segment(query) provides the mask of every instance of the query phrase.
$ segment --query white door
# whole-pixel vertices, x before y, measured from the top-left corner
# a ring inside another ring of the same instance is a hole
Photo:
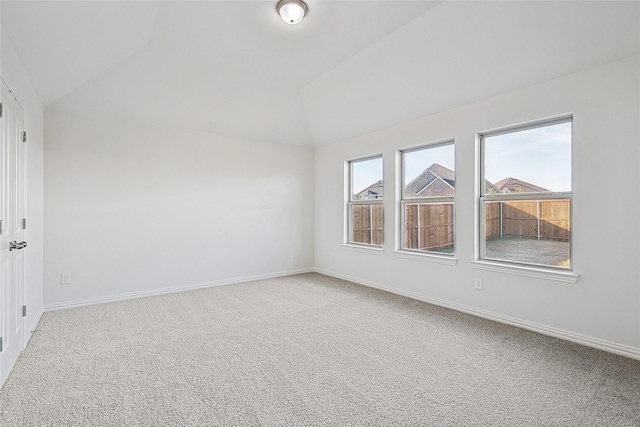
[[[22,311],[24,276],[24,229],[24,154],[23,131],[23,109],[2,80],[2,116],[1,121],[2,144],[0,152],[0,219],[1,223],[0,248],[0,334],[2,349],[0,353],[0,385],[4,383],[12,367],[23,348],[23,315]]]

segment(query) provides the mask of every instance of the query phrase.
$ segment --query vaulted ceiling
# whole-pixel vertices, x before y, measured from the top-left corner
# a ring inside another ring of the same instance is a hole
[[[1,1],[2,28],[17,51],[42,102],[94,114],[102,114],[142,122],[200,130],[271,142],[320,146],[391,126],[399,123],[624,58],[640,54],[640,2],[586,1],[541,2],[537,1],[332,1],[308,0],[309,14],[301,24],[293,26],[283,23],[275,11],[276,1]]]

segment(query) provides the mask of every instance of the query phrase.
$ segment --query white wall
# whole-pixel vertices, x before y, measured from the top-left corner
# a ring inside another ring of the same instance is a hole
[[[640,100],[639,57],[628,59],[426,117],[381,131],[315,149],[315,265],[319,271],[453,307],[640,358],[640,231],[638,219],[640,202],[639,181]],[[475,137],[478,132],[567,113],[574,115],[573,216],[573,263],[580,280],[573,284],[475,269],[471,263],[474,259],[474,229]],[[450,138],[456,140],[456,265],[445,265],[419,260],[400,258],[394,255],[396,210],[394,203],[396,149]],[[358,251],[343,246],[344,212],[344,162],[349,159],[379,153],[384,155],[385,201],[385,241],[383,254]],[[484,291],[474,291],[474,277],[484,278]]]
[[[44,137],[44,107],[37,96],[13,46],[6,34],[2,29],[1,44],[1,65],[0,74],[24,109],[24,124],[28,137],[26,154],[27,184],[27,197],[26,214],[28,225],[25,236],[28,245],[25,250],[25,282],[24,303],[27,307],[27,315],[25,322],[26,338],[30,339],[30,331],[34,330],[43,312],[43,181]]]
[[[313,149],[247,140],[207,133],[139,124],[120,119],[84,114],[55,102],[46,108],[45,188],[45,304],[48,309],[179,289],[310,270],[313,266]],[[61,273],[71,273],[72,284],[61,285]]]

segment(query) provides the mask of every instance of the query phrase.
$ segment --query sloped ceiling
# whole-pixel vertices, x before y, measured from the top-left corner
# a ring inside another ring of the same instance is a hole
[[[640,2],[604,2],[366,1],[308,1],[309,14],[299,26],[285,25],[275,13],[275,1],[166,1],[156,2],[70,1],[1,1],[2,26],[17,51],[43,103],[145,122],[213,132],[271,142],[319,146],[388,127],[402,122],[627,57],[640,54]]]

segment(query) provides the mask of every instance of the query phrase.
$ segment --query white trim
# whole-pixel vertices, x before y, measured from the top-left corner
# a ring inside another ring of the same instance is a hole
[[[485,172],[485,150],[487,138],[567,123],[571,126],[570,139],[571,158],[569,167],[572,180],[573,178],[573,161],[574,147],[573,114],[565,114],[560,116],[532,121],[522,124],[512,125],[490,131],[484,131],[476,134],[476,177],[480,182],[480,186],[476,185],[476,206],[474,227],[476,234],[474,239],[476,247],[474,251],[476,260],[473,264],[475,268],[485,270],[510,273],[523,276],[541,278],[569,283],[577,283],[578,275],[571,272],[558,272],[538,268],[532,263],[524,263],[526,267],[516,266],[494,262],[486,257],[486,203],[508,203],[512,201],[538,201],[538,239],[540,239],[539,218],[540,214],[539,204],[540,200],[557,200],[568,199],[570,208],[569,224],[573,226],[573,190],[558,192],[549,191],[543,192],[509,193],[485,194],[487,180]],[[574,265],[573,254],[573,230],[569,229],[569,262],[572,270]],[[502,238],[502,204],[501,207],[500,235]],[[496,184],[491,184],[497,188]]]
[[[480,137],[493,136],[498,136],[504,134],[513,133],[517,131],[523,131],[569,122],[573,122],[573,113],[566,113],[530,121],[528,121],[517,124],[513,124],[479,132]]]
[[[342,246],[347,249],[360,252],[371,253],[378,255],[383,255],[384,251],[383,247],[379,246],[367,246],[363,244],[361,245],[349,243],[344,243]]]
[[[455,138],[448,138],[425,143],[421,143],[407,147],[401,148],[397,150],[404,153],[406,152],[419,151],[425,149],[434,148],[439,146],[443,146],[451,144],[455,144]]]
[[[457,265],[457,260],[455,256],[439,255],[432,252],[428,253],[418,253],[410,251],[400,250],[393,253],[395,257],[407,259],[416,260],[434,263],[450,265]]]
[[[337,273],[331,271],[316,267],[315,271],[321,274],[334,277],[392,293],[428,303],[448,308],[483,318],[518,327],[546,335],[562,339],[635,359],[640,360],[640,348],[632,347],[572,332],[513,317],[503,315],[493,312],[437,298],[422,295],[373,282]]]
[[[37,327],[44,313],[44,308],[42,305],[37,312],[36,316],[33,317],[33,322],[25,330],[24,348],[25,350],[29,342],[33,335],[33,333],[37,331]]]
[[[383,159],[383,153],[381,152],[377,152],[377,153],[348,159],[345,161],[349,163],[364,161],[370,160],[374,159],[379,158]]]
[[[480,270],[511,274],[528,277],[538,278],[574,284],[578,281],[580,275],[567,271],[556,271],[526,266],[513,265],[496,262],[481,261],[479,260],[471,262],[473,268]]]
[[[313,272],[316,271],[312,268],[306,268],[304,269],[290,270],[286,271],[248,276],[235,278],[170,287],[150,290],[83,299],[45,305],[44,310],[45,312],[85,306],[119,301],[137,298],[153,296],[190,290],[220,286],[253,281]]]
[[[394,204],[393,212],[395,213],[393,233],[394,237],[394,248],[396,251],[402,248],[403,231],[402,230],[404,226],[403,221],[403,209],[402,200],[404,189],[404,160],[403,151],[399,150],[395,150],[395,181]]]

